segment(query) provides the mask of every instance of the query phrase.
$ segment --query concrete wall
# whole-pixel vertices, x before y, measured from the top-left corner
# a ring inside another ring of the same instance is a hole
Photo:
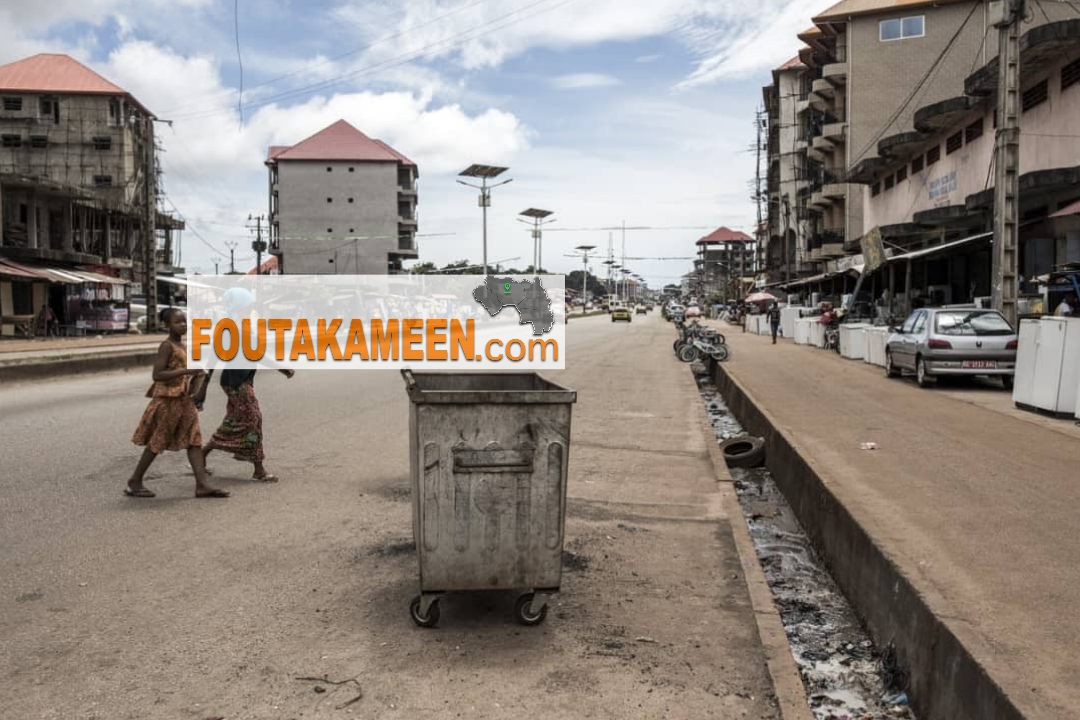
[[[56,182],[90,189],[94,189],[94,175],[108,175],[112,177],[113,190],[96,189],[96,193],[114,203],[132,203],[138,188],[131,182],[138,162],[132,131],[122,123],[110,119],[110,97],[93,95],[60,96],[59,124],[50,117],[40,117],[40,95],[4,93],[3,97],[22,97],[23,103],[22,111],[3,111],[0,105],[0,134],[14,134],[22,137],[22,148],[0,148],[0,171],[46,177]],[[110,150],[96,150],[93,144],[93,137],[111,137]],[[46,138],[46,148],[35,148],[30,145],[33,136]]]
[[[283,161],[278,164],[278,185],[279,241],[286,272],[290,274],[310,274],[337,273],[386,274],[388,253],[396,252],[398,245],[400,201],[409,213],[415,213],[415,202],[399,194],[398,165],[393,163],[331,162],[319,161]],[[353,237],[373,238],[350,242]],[[338,252],[337,261],[333,263],[335,248]]]
[[[929,142],[928,147],[938,144],[941,149],[941,159],[928,169],[914,175],[892,188],[872,198],[869,185],[863,188],[867,227],[909,222],[914,213],[942,206],[963,204],[966,197],[993,186],[994,178],[989,173],[994,150],[993,107],[982,113],[971,115],[958,125],[940,134]],[[1063,62],[1024,85],[1029,87],[1048,77],[1049,99],[1021,115],[1020,174],[1040,170],[1080,166],[1080,144],[1075,137],[1080,116],[1080,83],[1061,92],[1060,73]],[[945,139],[981,118],[984,134],[948,156],[945,151]]]

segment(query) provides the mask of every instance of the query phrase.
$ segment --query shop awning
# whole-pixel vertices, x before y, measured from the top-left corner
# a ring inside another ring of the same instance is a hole
[[[50,276],[35,268],[28,267],[12,261],[0,258],[0,275],[10,277],[33,280],[51,281]]]
[[[785,287],[789,288],[820,282],[828,279],[834,275],[826,273],[795,281],[787,284]]]
[[[162,282],[184,286],[198,287],[215,289],[215,286],[206,285],[201,283],[184,278],[172,276],[158,276],[157,278],[158,282]]]
[[[991,238],[994,234],[991,232],[986,232],[964,238],[906,253],[900,254],[887,258],[886,262],[908,261],[920,258],[981,240]]]
[[[1080,215],[1080,199],[1051,214],[1049,217],[1054,218],[1064,217],[1072,215]]]

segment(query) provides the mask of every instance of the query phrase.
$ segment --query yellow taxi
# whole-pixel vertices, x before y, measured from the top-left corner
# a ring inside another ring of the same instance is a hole
[[[624,319],[627,322],[632,322],[632,315],[629,309],[623,305],[619,305],[614,308],[611,313],[611,319],[613,323]]]

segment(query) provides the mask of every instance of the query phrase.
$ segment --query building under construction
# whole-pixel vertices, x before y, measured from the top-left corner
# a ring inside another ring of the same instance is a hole
[[[129,93],[67,55],[43,54],[0,66],[0,311],[4,336],[33,334],[37,328],[33,318],[48,304],[65,332],[125,331],[134,320],[130,311],[131,294],[143,286],[151,257],[150,282],[183,272],[174,265],[174,246],[184,222],[157,209],[159,169],[153,131],[154,115]],[[160,302],[168,302],[172,284],[161,283]],[[147,235],[153,235],[151,249],[144,244]]]

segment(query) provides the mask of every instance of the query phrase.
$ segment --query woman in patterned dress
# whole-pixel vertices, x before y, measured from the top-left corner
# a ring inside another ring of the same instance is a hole
[[[266,470],[263,464],[265,457],[263,442],[262,417],[261,410],[254,391],[254,379],[256,370],[230,370],[222,371],[220,384],[228,399],[225,419],[202,452],[204,462],[211,451],[216,449],[231,453],[236,460],[254,463],[254,480],[265,482],[276,482],[278,478]],[[287,378],[292,378],[296,372],[292,370],[280,370]]]
[[[162,451],[186,451],[195,474],[197,498],[227,498],[230,493],[207,485],[204,458],[201,448],[202,440],[196,403],[188,394],[191,377],[203,374],[201,369],[187,369],[187,353],[182,339],[186,332],[186,315],[178,309],[168,308],[162,312],[161,318],[169,332],[168,339],[160,345],[153,369],[153,385],[145,395],[151,399],[133,436],[134,443],[145,448],[134,472],[124,492],[129,497],[145,498],[156,497],[154,493],[144,486],[145,472]]]

